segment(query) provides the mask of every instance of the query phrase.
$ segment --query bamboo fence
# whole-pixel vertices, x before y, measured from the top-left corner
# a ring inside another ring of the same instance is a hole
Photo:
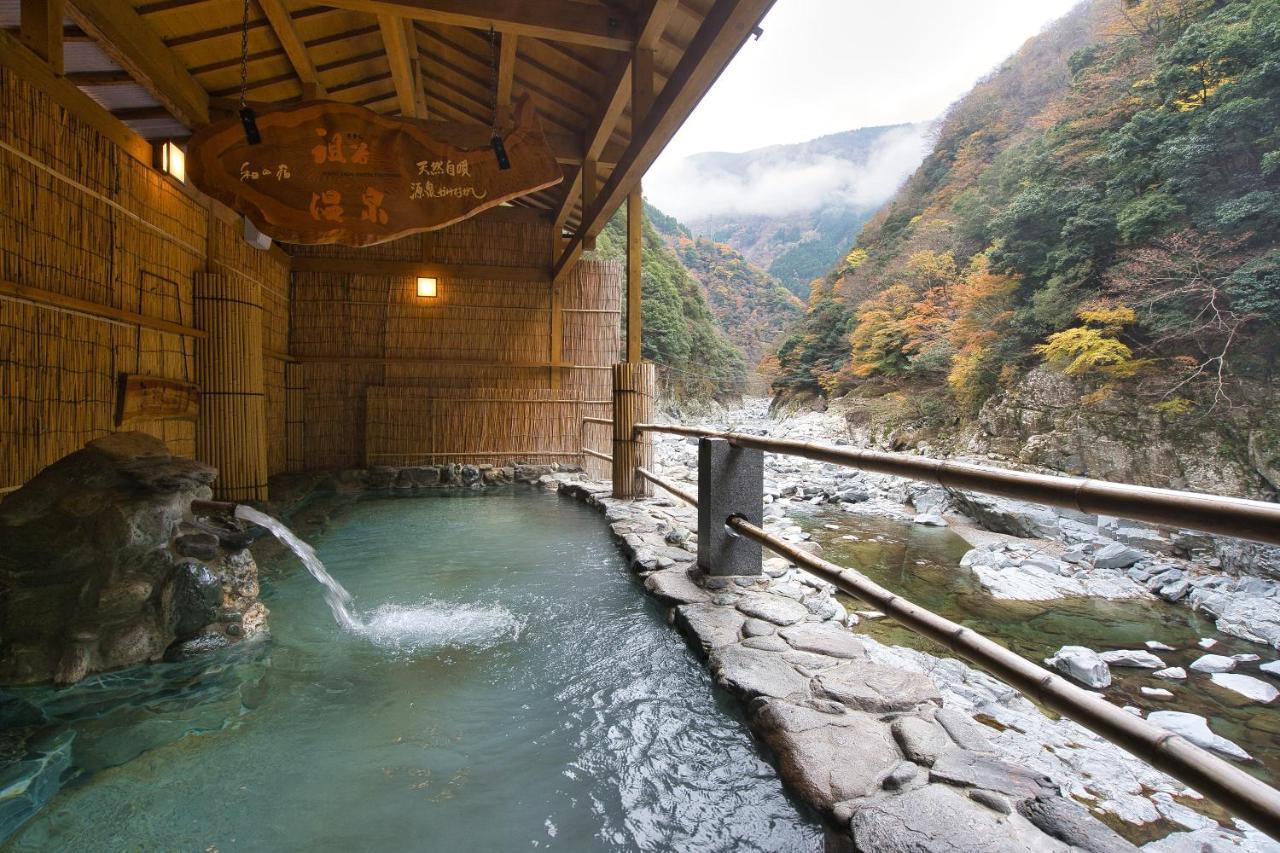
[[[163,439],[173,453],[195,456],[197,425],[193,420],[141,418],[122,425],[115,422],[117,387],[123,373],[202,383],[195,361],[193,275],[213,269],[256,284],[268,312],[268,346],[287,349],[289,271],[275,256],[248,248],[232,224],[210,219],[210,210],[169,178],[141,163],[7,68],[0,69],[0,185],[5,202],[0,211],[0,371],[0,488],[20,485],[48,464],[115,429],[140,429]],[[283,424],[283,377],[268,364],[269,385],[281,389],[268,400],[268,411]],[[273,435],[272,470],[285,465],[284,440]]]

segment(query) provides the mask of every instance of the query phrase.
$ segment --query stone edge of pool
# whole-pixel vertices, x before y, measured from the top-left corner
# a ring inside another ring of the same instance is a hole
[[[626,501],[610,498],[610,486],[572,472],[541,476],[539,485],[595,508],[605,515],[633,571],[643,577],[645,589],[671,607],[668,615],[712,673],[715,682],[743,704],[750,729],[770,750],[774,765],[790,791],[824,817],[828,851],[900,851],[906,838],[927,840],[924,849],[946,851],[1013,850],[1061,851],[1081,849],[1097,853],[1138,850],[1069,797],[1048,777],[997,759],[982,727],[968,715],[943,706],[940,690],[927,675],[873,662],[862,639],[849,631],[831,585],[805,574],[778,557],[766,562],[766,575],[759,579],[707,578],[697,571],[692,542],[697,519],[692,508],[663,497]]]

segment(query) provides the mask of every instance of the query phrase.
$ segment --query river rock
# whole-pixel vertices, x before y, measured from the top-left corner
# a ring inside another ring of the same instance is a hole
[[[944,785],[927,785],[898,794],[886,793],[858,804],[849,826],[856,849],[862,853],[1015,853],[1066,853],[1070,847],[1046,836],[1019,814],[1005,816],[976,803],[955,789]]]
[[[1158,670],[1152,673],[1154,676],[1171,680],[1185,680],[1187,676],[1186,670],[1181,667],[1170,667],[1164,669]]]
[[[1096,853],[1135,853],[1138,849],[1105,824],[1095,819],[1083,808],[1074,802],[1060,796],[1043,794],[1019,801],[1017,807],[1019,813],[1035,826],[1050,836],[1071,845],[1072,849]]]
[[[951,490],[951,497],[958,510],[988,530],[1028,539],[1035,538],[1055,538],[1059,531],[1057,513],[1046,507],[1006,498],[956,490]]]
[[[710,601],[711,594],[693,582],[684,568],[673,568],[654,572],[645,579],[645,588],[666,601],[687,604]]]
[[[1123,569],[1133,565],[1146,557],[1143,552],[1118,542],[1113,542],[1097,550],[1093,556],[1094,567],[1100,569]]]
[[[1228,598],[1217,619],[1216,627],[1219,631],[1254,642],[1262,643],[1280,650],[1280,602],[1273,599],[1258,597],[1246,594],[1238,594]]]
[[[767,621],[780,626],[792,625],[803,620],[809,615],[809,611],[799,603],[773,595],[757,593],[744,596],[737,604],[738,609],[746,615]]]
[[[1231,657],[1213,654],[1208,654],[1202,656],[1189,665],[1191,669],[1207,673],[1224,673],[1232,671],[1235,667],[1237,662]]]
[[[1047,665],[1090,687],[1097,688],[1105,688],[1111,684],[1111,677],[1107,663],[1094,651],[1082,646],[1063,646],[1053,656],[1044,660]]]
[[[1162,688],[1155,688],[1142,686],[1139,691],[1146,697],[1166,699],[1172,698],[1174,694],[1169,690]]]
[[[1174,647],[1159,641],[1146,641],[1144,644],[1150,651],[1176,651]]]
[[[1181,736],[1196,745],[1237,760],[1248,760],[1250,755],[1237,745],[1211,731],[1205,718],[1191,713],[1174,711],[1154,711],[1148,717],[1148,721],[1158,726]]]
[[[191,520],[191,500],[209,498],[215,470],[198,462],[171,455],[163,441],[139,431],[105,435],[44,469],[0,504],[0,574],[6,586],[0,605],[0,683],[21,684],[42,682],[73,683],[94,672],[159,660],[171,644],[208,628],[223,605],[242,612],[257,599],[257,567],[247,552],[229,550],[225,541]],[[232,565],[230,557],[242,553],[244,557]]]
[[[1263,671],[1275,676],[1280,677],[1280,661],[1273,661],[1267,663],[1261,664],[1259,668]]]
[[[1280,693],[1274,686],[1260,679],[1248,675],[1228,673],[1213,673],[1210,680],[1218,686],[1236,693],[1256,702],[1263,703],[1269,703],[1275,700]]]
[[[1150,652],[1139,650],[1116,650],[1101,653],[1100,658],[1110,666],[1133,667],[1137,668],[1158,669],[1165,667],[1164,662],[1158,657]]]
[[[880,789],[883,780],[902,760],[887,726],[871,715],[854,712],[832,714],[770,698],[756,710],[755,721],[763,738],[776,755],[780,775],[804,800],[824,811],[830,810],[834,803],[868,796]]]
[[[786,653],[791,648],[781,638],[775,635],[747,637],[742,640],[740,645],[747,648],[778,653]]]
[[[815,694],[837,701],[853,709],[876,713],[910,710],[922,704],[941,705],[941,696],[933,682],[922,673],[861,661],[849,661],[819,674],[814,680],[813,687]]]

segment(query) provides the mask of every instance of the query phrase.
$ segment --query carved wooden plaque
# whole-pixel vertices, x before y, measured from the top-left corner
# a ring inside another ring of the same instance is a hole
[[[560,182],[564,175],[544,137],[535,111],[526,95],[515,104],[513,125],[502,133],[511,168],[500,170],[496,155],[488,143],[464,146],[433,137],[430,123],[382,116],[363,107],[332,102],[310,102],[258,114],[261,144],[249,145],[238,117],[218,121],[195,132],[188,145],[187,166],[194,186],[249,218],[264,234],[288,243],[366,246],[450,225],[491,207]]]
[[[198,414],[201,392],[198,386],[191,383],[159,377],[131,374],[120,374],[119,381],[116,420],[116,425],[120,426],[136,419],[180,419],[195,420]]]

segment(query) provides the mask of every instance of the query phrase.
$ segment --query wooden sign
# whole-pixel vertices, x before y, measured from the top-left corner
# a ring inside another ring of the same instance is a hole
[[[363,107],[332,102],[310,102],[258,114],[261,144],[249,145],[238,116],[211,124],[194,133],[187,152],[188,171],[196,187],[248,217],[261,232],[288,243],[366,246],[449,225],[504,202],[563,181],[563,173],[544,137],[535,111],[526,94],[515,104],[513,124],[502,133],[511,168],[502,171],[484,132],[484,142],[465,147],[438,139],[429,131],[433,123],[382,116]]]
[[[131,374],[121,374],[119,378],[116,418],[116,425],[120,426],[137,419],[180,419],[195,420],[198,414],[201,392],[198,386],[191,383],[159,377]]]

